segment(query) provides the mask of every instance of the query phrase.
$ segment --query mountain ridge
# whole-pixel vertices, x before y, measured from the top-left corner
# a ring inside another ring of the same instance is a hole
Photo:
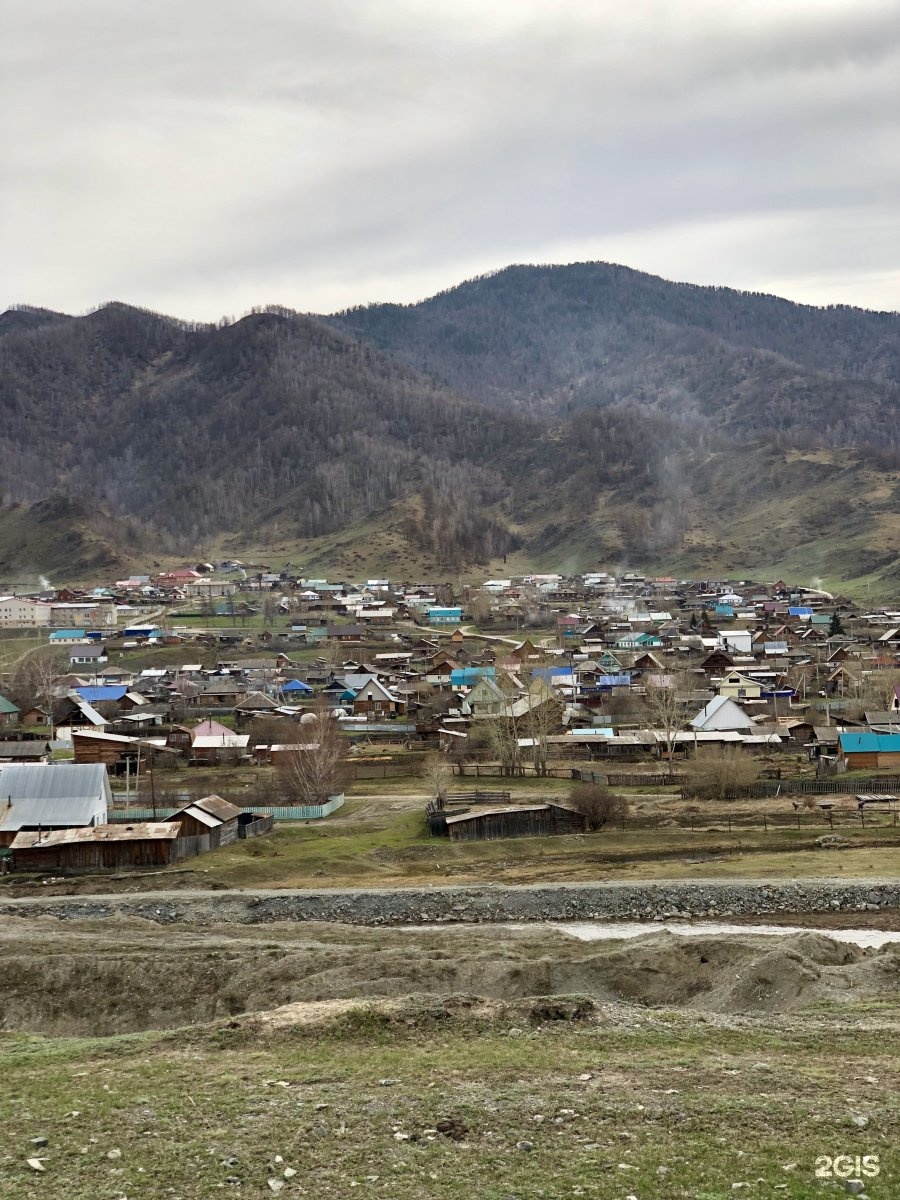
[[[894,512],[900,454],[895,416],[900,370],[900,316],[840,306],[820,309],[754,293],[676,283],[606,263],[554,267],[511,267],[408,306],[371,306],[322,317],[273,306],[218,325],[186,322],[116,302],[79,317],[21,307],[0,316],[0,467],[6,511],[15,503],[20,532],[26,509],[57,493],[94,502],[133,542],[110,550],[117,560],[149,553],[196,555],[211,544],[288,546],[316,561],[326,552],[349,565],[375,555],[431,570],[466,570],[512,558],[518,563],[621,560],[689,567],[798,563],[798,569],[890,574],[900,543]]]

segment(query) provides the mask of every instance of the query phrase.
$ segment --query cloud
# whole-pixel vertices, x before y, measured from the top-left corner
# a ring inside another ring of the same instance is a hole
[[[505,262],[604,258],[683,279],[779,291],[796,299],[895,307],[900,268],[897,222],[900,191],[900,10],[892,3],[697,0],[685,6],[654,0],[630,7],[608,0],[388,0],[376,5],[360,0],[258,0],[158,0],[153,4],[8,0],[0,42],[0,119],[6,162],[0,204],[6,302],[31,302],[74,311],[113,297],[190,317],[211,318],[270,301],[316,312],[375,299],[411,300]]]

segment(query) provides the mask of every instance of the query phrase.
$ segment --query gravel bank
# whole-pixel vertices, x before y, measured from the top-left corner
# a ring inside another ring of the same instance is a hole
[[[139,917],[165,924],[186,922],[195,925],[227,923],[258,924],[281,921],[323,921],[369,926],[435,923],[480,923],[598,920],[648,920],[679,918],[900,910],[900,880],[840,880],[818,879],[792,882],[651,882],[639,884],[608,883],[589,885],[487,886],[381,889],[209,892],[170,892],[0,900],[0,916],[52,916],[62,920],[118,916]]]

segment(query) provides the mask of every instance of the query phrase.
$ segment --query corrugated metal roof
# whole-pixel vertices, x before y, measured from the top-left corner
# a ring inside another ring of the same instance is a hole
[[[189,816],[209,828],[215,828],[223,823],[221,820],[211,814],[205,812],[195,805],[191,804],[178,811],[177,816]]]
[[[106,795],[108,791],[108,779],[104,764],[86,764],[56,763],[52,764],[13,764],[0,768],[0,798],[5,799],[12,795],[13,801],[29,799],[59,799],[68,800],[85,799]]]
[[[196,801],[194,806],[224,821],[232,820],[240,815],[241,809],[217,794],[212,794]]]

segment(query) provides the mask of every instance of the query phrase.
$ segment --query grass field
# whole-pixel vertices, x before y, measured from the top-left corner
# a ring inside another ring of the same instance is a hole
[[[739,1195],[805,1200],[820,1193],[820,1156],[876,1156],[878,1173],[866,1189],[873,1200],[889,1200],[900,1192],[897,1009],[879,1004],[818,1011],[806,1020],[720,1021],[662,1011],[615,1007],[574,1020],[547,1020],[580,1013],[578,1004],[525,1004],[512,1011],[423,1002],[418,1010],[353,1010],[318,1023],[280,1024],[267,1030],[264,1019],[242,1017],[207,1028],[99,1039],[51,1039],[21,1035],[0,1035],[4,1080],[0,1196],[26,1200],[55,1196],[76,1200],[166,1197],[197,1200],[229,1194],[256,1198],[273,1194],[463,1200],[585,1196],[599,1200],[722,1200]],[[43,1173],[28,1167],[27,1158],[38,1157]]]

